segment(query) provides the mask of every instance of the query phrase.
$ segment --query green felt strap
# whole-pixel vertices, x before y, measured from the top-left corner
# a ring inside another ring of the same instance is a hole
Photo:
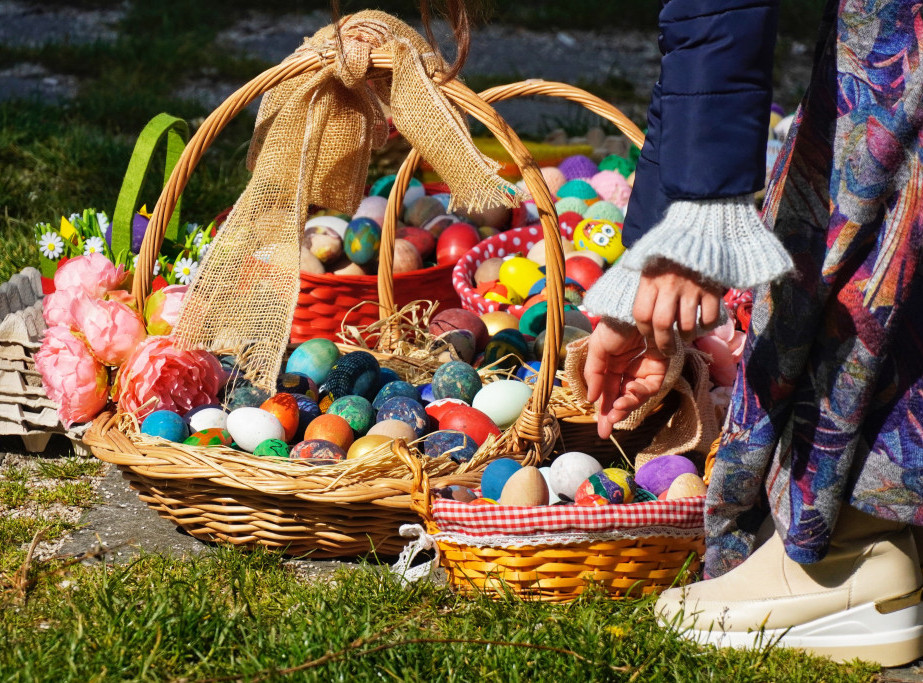
[[[166,184],[184,148],[189,136],[188,124],[183,120],[165,113],[161,113],[154,117],[144,128],[138,138],[121,187],[112,221],[112,254],[119,254],[130,249],[132,220],[138,203],[138,198],[153,155],[160,141],[166,136],[167,140],[166,158],[163,183]],[[167,226],[166,238],[176,240],[179,232],[180,198]]]

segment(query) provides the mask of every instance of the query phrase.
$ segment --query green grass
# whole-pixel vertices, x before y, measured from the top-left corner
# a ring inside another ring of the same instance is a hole
[[[220,549],[184,562],[149,555],[123,566],[76,566],[54,573],[49,565],[30,572],[34,586],[26,601],[10,602],[0,623],[0,677],[6,681],[201,680],[224,676],[255,680],[572,681],[867,681],[875,669],[864,665],[839,666],[793,652],[771,650],[760,652],[704,652],[658,628],[653,621],[650,599],[616,602],[589,597],[567,606],[462,599],[443,589],[424,585],[405,589],[371,567],[337,573],[331,580],[310,583],[300,580],[273,555]]]
[[[70,457],[58,459],[42,460],[37,464],[38,471],[43,477],[57,479],[78,479],[84,477],[90,477],[99,475],[103,467],[103,463],[95,458]]]

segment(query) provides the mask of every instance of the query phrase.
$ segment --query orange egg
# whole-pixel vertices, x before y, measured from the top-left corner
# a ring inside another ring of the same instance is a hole
[[[276,417],[283,426],[286,441],[291,442],[294,438],[298,429],[299,423],[299,411],[296,399],[291,394],[285,393],[278,393],[262,403],[260,407],[261,409],[270,413]]]
[[[322,414],[310,422],[305,431],[304,440],[321,439],[329,441],[337,445],[347,452],[354,439],[353,430],[345,418],[334,414]]]

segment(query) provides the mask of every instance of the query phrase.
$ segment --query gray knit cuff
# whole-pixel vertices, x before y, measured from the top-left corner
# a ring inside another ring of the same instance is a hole
[[[583,301],[584,306],[590,314],[597,316],[613,318],[631,325],[635,324],[632,311],[641,276],[640,271],[626,269],[622,265],[624,257],[607,270],[593,285],[587,293]]]
[[[663,219],[632,246],[621,259],[624,269],[640,271],[656,260],[665,259],[696,272],[708,280],[730,288],[745,289],[777,279],[793,269],[793,261],[780,242],[763,224],[755,208],[751,194],[722,199],[678,200],[669,206]]]

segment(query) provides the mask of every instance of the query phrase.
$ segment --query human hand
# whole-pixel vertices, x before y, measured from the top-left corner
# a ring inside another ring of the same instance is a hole
[[[661,261],[643,270],[634,304],[633,313],[639,332],[645,337],[651,340],[657,349],[667,356],[676,352],[673,331],[675,324],[682,338],[688,340],[694,335],[698,314],[702,329],[709,329],[718,323],[722,294],[719,287],[703,284],[697,274],[677,264],[667,261]]]
[[[663,383],[669,363],[668,359],[648,344],[645,339],[635,327],[617,322],[609,323],[604,319],[596,327],[589,339],[584,375],[587,385],[587,397],[590,402],[596,403],[598,432],[601,438],[608,439],[614,424],[620,421],[659,391]]]

